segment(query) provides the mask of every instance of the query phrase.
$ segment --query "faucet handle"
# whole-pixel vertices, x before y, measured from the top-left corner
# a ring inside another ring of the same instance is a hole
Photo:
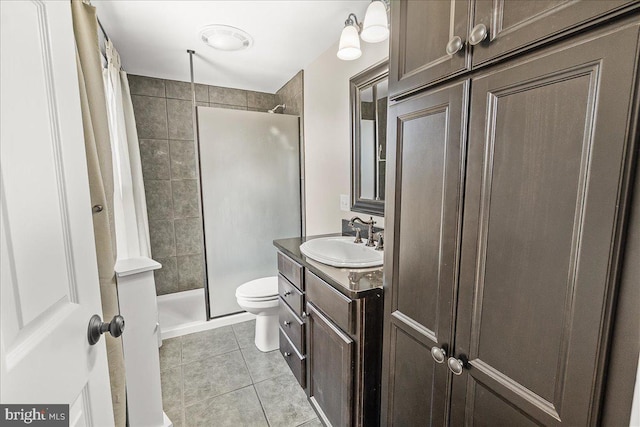
[[[379,250],[380,251],[384,249],[384,234],[381,230],[380,232],[376,233],[377,238],[378,238],[376,243],[375,250]]]
[[[355,237],[354,243],[362,243],[361,235],[361,231],[360,228],[353,226],[352,227],[356,234]]]

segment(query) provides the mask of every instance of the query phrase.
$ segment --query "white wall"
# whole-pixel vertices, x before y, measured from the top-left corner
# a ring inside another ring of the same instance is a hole
[[[337,58],[338,41],[304,69],[304,127],[305,161],[306,223],[306,235],[314,235],[341,231],[341,218],[348,219],[357,213],[340,211],[339,194],[350,194],[350,130],[349,79],[356,74],[388,57],[388,41],[374,44],[362,42],[361,46],[363,53],[361,57],[353,61],[342,61]],[[383,218],[373,217],[377,222],[376,226],[383,227]],[[366,218],[366,214],[356,214]]]

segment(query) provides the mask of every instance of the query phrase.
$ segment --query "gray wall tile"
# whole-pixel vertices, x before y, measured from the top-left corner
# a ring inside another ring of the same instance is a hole
[[[201,220],[198,218],[187,218],[185,219],[175,219],[176,252],[177,255],[185,255],[198,254],[202,253],[202,241],[203,236],[201,224]]]
[[[251,385],[251,379],[239,350],[183,365],[184,385],[184,405],[188,406],[203,400],[230,392]]]
[[[173,293],[179,291],[179,283],[176,257],[158,258],[154,256],[154,257],[158,263],[162,264],[162,268],[154,271],[154,278],[156,289],[156,295],[163,295]],[[150,229],[150,234],[155,233],[156,229],[154,227],[153,231]]]
[[[183,291],[195,289],[199,289],[204,287],[204,269],[203,254],[196,254],[194,255],[190,255],[178,256],[178,269],[179,291]]]
[[[217,108],[227,109],[242,110],[247,110],[247,107],[245,106],[240,106],[230,105],[224,104],[210,103],[210,107]]]
[[[171,181],[167,180],[149,180],[145,182],[145,191],[148,215],[148,220],[170,220],[174,218],[172,191],[171,188]]]
[[[199,196],[197,184],[198,180],[195,179],[191,180],[176,180],[172,182],[173,201],[174,213],[174,218],[200,217]]]
[[[194,426],[238,427],[236,426],[253,427],[268,426],[259,401],[255,391],[253,387],[249,386],[244,388],[210,399],[195,404],[185,408],[185,415],[186,425]]]
[[[165,80],[166,92],[166,97],[169,98],[187,100],[192,101],[191,82],[186,82],[171,80]],[[196,83],[195,87],[196,91],[196,101],[208,102],[208,86],[206,85]]]
[[[176,251],[174,227],[174,222],[171,220],[159,220],[155,221],[149,221],[150,238],[152,254],[153,258],[164,258],[174,256],[176,255]]]
[[[260,111],[266,111],[276,106],[276,95],[262,92],[247,91],[247,106],[249,109],[254,108]]]
[[[167,140],[141,139],[139,142],[143,175],[143,180],[171,179],[170,168],[169,143]]]
[[[137,95],[132,95],[132,99],[137,130],[139,139],[168,139],[167,111],[166,104],[166,100],[161,98]]]
[[[239,89],[222,87],[214,86],[209,86],[209,102],[219,104],[233,105],[247,107],[247,91]]]
[[[286,103],[286,109],[282,114],[303,115],[303,71],[301,70],[280,89],[276,93],[276,98],[279,104]]]
[[[191,101],[180,100],[176,99],[167,99],[168,130],[170,139],[185,140],[193,140],[193,126],[192,103]]]
[[[175,141],[173,140],[169,142],[170,148],[171,178],[175,180],[188,179],[197,179],[196,169],[195,148],[195,141]]]
[[[131,95],[142,95],[160,97],[165,97],[165,85],[163,80],[149,77],[133,75],[129,74],[127,77],[129,83]]]

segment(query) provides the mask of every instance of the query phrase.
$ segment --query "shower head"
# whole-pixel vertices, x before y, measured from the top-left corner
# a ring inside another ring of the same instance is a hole
[[[269,110],[268,109],[268,113],[274,114],[273,113],[280,107],[282,107],[283,112],[286,108],[286,105],[284,104],[278,104],[273,108]]]

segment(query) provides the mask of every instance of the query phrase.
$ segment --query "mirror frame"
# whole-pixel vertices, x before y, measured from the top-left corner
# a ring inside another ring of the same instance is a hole
[[[360,91],[378,82],[388,78],[389,72],[389,61],[387,59],[368,68],[350,79],[350,104],[351,126],[351,211],[369,214],[384,217],[384,199],[378,200],[364,199],[360,197],[361,191],[360,165],[361,155],[361,129],[360,124],[361,110]]]

